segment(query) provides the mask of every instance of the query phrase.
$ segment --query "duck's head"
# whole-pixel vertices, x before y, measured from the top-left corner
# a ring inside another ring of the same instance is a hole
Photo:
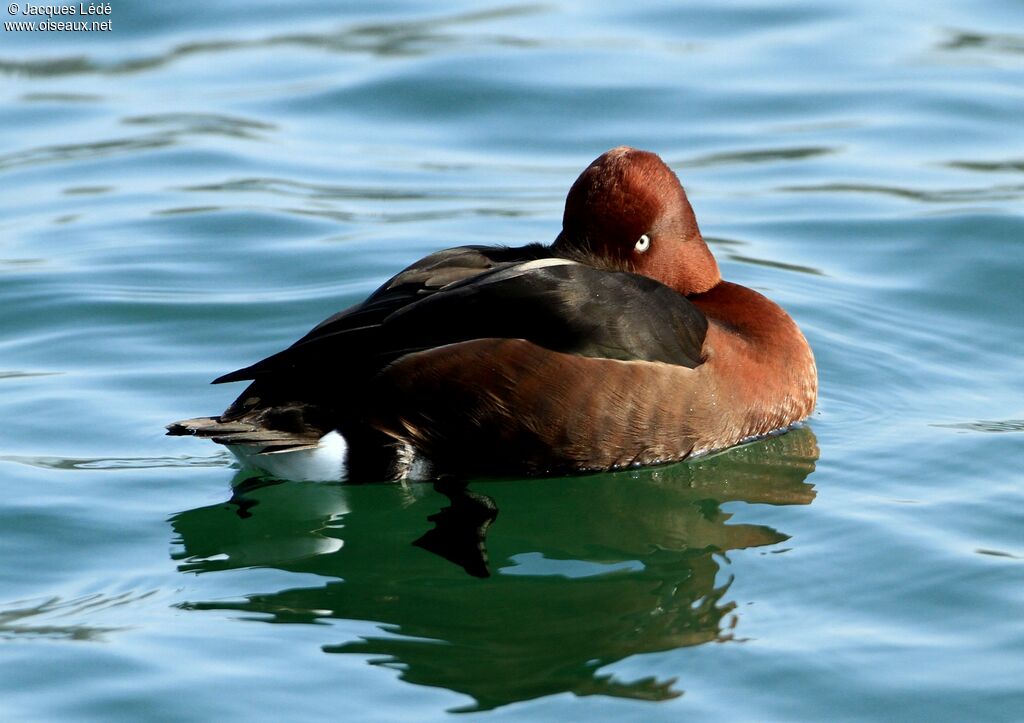
[[[621,146],[608,151],[592,162],[571,187],[566,200],[562,231],[552,246],[556,254],[604,268],[629,270],[658,280],[685,295],[702,293],[714,287],[721,279],[717,264],[701,235],[692,208],[675,173],[654,153]]]

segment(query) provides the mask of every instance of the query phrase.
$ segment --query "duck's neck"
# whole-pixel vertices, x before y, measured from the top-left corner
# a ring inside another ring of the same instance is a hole
[[[742,336],[752,344],[766,349],[778,347],[801,346],[806,347],[806,342],[796,325],[786,312],[777,304],[761,294],[747,287],[725,281],[721,281],[708,291],[688,296],[689,300],[702,310],[709,319]]]
[[[732,397],[736,403],[733,408],[751,410],[757,415],[767,415],[767,429],[755,429],[752,434],[764,433],[790,424],[809,415],[815,404],[817,393],[817,375],[814,357],[806,340],[796,324],[780,306],[757,292],[743,286],[723,281],[707,292],[689,297],[692,302],[706,314],[709,324],[704,353],[711,365],[727,372],[716,377],[734,380],[734,388],[718,390],[724,396]]]

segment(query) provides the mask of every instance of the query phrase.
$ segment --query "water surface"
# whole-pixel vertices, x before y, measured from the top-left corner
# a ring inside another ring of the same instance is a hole
[[[187,720],[265,716],[440,719],[465,710],[482,719],[806,720],[841,719],[1018,720],[1024,707],[1024,496],[1022,492],[1023,368],[1024,11],[1010,0],[948,3],[633,3],[607,8],[572,1],[537,4],[328,3],[114,3],[111,33],[4,32],[0,52],[0,340],[0,545],[0,719]],[[161,436],[167,421],[221,410],[238,391],[206,382],[279,349],[330,313],[359,300],[402,265],[444,245],[549,241],[558,233],[563,196],[580,170],[603,150],[625,143],[656,151],[679,173],[726,276],[779,300],[807,332],[820,366],[821,402],[806,428],[711,457],[670,467],[557,480],[473,481],[466,490],[245,481],[214,444]]]

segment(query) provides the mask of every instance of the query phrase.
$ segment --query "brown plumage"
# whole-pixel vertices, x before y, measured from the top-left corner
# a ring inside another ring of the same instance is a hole
[[[542,474],[671,462],[782,429],[807,416],[816,404],[817,378],[812,352],[795,323],[781,308],[755,291],[721,280],[717,264],[701,235],[693,211],[674,173],[655,155],[621,146],[601,156],[582,173],[568,193],[561,233],[550,247],[533,245],[519,249],[467,247],[436,252],[398,274],[361,304],[327,319],[288,349],[216,381],[253,380],[248,389],[221,416],[170,424],[169,434],[194,434],[266,454],[311,447],[326,432],[339,430],[349,443],[348,476],[362,481],[405,477],[413,457],[428,460],[433,472],[467,475]]]

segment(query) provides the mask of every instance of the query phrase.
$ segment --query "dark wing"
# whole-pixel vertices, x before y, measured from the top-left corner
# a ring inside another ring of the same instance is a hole
[[[589,357],[629,360],[657,361],[692,368],[700,364],[708,321],[701,311],[677,292],[650,278],[626,272],[610,272],[559,259],[545,259],[512,265],[498,264],[493,269],[447,285],[422,298],[402,305],[379,321],[357,307],[320,325],[295,345],[240,372],[222,377],[218,382],[246,378],[265,379],[281,372],[315,375],[322,372],[376,371],[404,354],[473,339],[488,338],[524,339],[552,350]],[[354,317],[360,320],[355,326],[349,323]]]
[[[387,281],[363,302],[335,314],[321,322],[289,348],[248,367],[224,375],[214,380],[214,384],[253,379],[271,369],[278,369],[300,359],[304,354],[294,351],[327,336],[377,326],[393,313],[408,305],[419,301],[456,282],[471,278],[491,270],[531,260],[550,256],[549,248],[537,243],[515,248],[479,246],[466,246],[447,249],[426,256]]]
[[[386,319],[380,329],[387,330],[388,341],[381,350],[401,354],[472,339],[485,338],[524,339],[552,350],[588,357],[628,360],[658,361],[693,368],[700,364],[708,319],[686,298],[654,279],[630,273],[599,270],[583,264],[553,259],[500,268],[454,285],[420,303],[403,308]]]

